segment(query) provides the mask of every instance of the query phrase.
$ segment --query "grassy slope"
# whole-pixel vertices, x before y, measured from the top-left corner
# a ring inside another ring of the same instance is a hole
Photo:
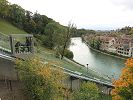
[[[1,32],[5,34],[18,34],[16,33],[21,34],[26,34],[26,32],[17,28],[8,22],[0,18],[0,32]]]
[[[49,61],[54,63],[58,66],[66,68],[73,71],[77,71],[81,73],[83,74],[81,75],[83,75],[94,78],[94,77],[99,79],[106,80],[107,82],[107,80],[103,78],[104,77],[98,74],[98,73],[93,71],[90,69],[89,68],[88,73],[86,67],[81,66],[77,64],[76,63],[66,59],[61,60],[61,59],[55,57],[55,52],[47,49],[45,48],[41,48],[43,47],[39,48],[39,52],[35,54],[37,55],[35,56],[39,56],[43,61],[48,61],[49,63]]]
[[[0,46],[7,49],[10,49],[10,44],[8,38],[6,38],[3,34],[9,35],[10,34],[28,34],[26,32],[20,29],[19,29],[8,22],[0,18],[0,38],[2,38],[0,41]]]

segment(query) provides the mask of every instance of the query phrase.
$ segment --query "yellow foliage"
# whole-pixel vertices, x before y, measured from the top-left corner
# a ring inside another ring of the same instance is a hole
[[[124,68],[123,69],[119,79],[114,81],[113,82],[114,87],[115,85],[115,89],[112,90],[112,92],[113,100],[123,100],[123,98],[126,98],[126,95],[124,94],[124,96],[120,96],[123,94],[120,95],[120,93],[124,93],[126,92],[124,91],[128,91],[128,93],[126,94],[131,95],[131,99],[132,97],[133,92],[132,94],[132,90],[133,89],[129,87],[133,86],[133,58],[131,58],[127,60],[125,64],[127,66]],[[130,92],[131,94],[129,94]]]
[[[56,64],[49,62],[50,63],[45,63],[43,62],[38,58],[34,58],[26,61],[16,60],[16,65],[19,67],[17,67],[20,74],[22,80],[25,81],[26,85],[29,85],[26,87],[30,88],[27,90],[31,90],[32,94],[34,91],[36,95],[39,99],[40,97],[41,99],[42,95],[46,94],[45,91],[51,91],[51,93],[49,93],[45,96],[47,97],[49,94],[49,98],[50,97],[54,96],[53,97],[57,95],[63,95],[63,90],[64,86],[62,80],[67,77],[66,76],[61,69],[53,66],[54,65]],[[53,94],[54,93],[56,94]]]

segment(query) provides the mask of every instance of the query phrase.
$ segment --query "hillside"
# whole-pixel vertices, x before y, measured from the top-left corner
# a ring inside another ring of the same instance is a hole
[[[66,58],[62,60],[58,58],[56,58],[55,53],[55,51],[48,49],[47,49],[43,47],[42,47],[39,43],[37,47],[35,47],[35,51],[36,53],[34,54],[45,61],[48,61],[49,63],[49,61],[58,63],[57,66],[63,67],[75,72],[76,71],[82,73],[82,75],[93,77],[94,77],[108,81],[105,79],[106,76],[99,75],[97,72],[91,70],[91,68],[88,72],[90,73],[87,73],[86,69],[85,67],[74,62]],[[16,33],[21,34],[28,34],[24,31],[19,29],[8,22],[2,19],[0,19],[0,32],[4,33],[5,34],[18,34]],[[0,42],[4,44],[4,46],[6,46],[4,42]]]
[[[24,31],[19,29],[8,22],[0,18],[0,32],[1,32],[5,34],[18,34],[16,33],[23,34],[28,34]]]

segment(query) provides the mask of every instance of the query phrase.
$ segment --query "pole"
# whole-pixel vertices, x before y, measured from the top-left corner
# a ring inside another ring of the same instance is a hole
[[[87,73],[88,71],[88,63],[87,65]]]

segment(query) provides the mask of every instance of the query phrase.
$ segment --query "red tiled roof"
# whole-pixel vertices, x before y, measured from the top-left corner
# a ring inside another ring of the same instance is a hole
[[[114,38],[114,37],[102,36],[100,36],[100,40],[105,42],[109,42],[110,40]]]

